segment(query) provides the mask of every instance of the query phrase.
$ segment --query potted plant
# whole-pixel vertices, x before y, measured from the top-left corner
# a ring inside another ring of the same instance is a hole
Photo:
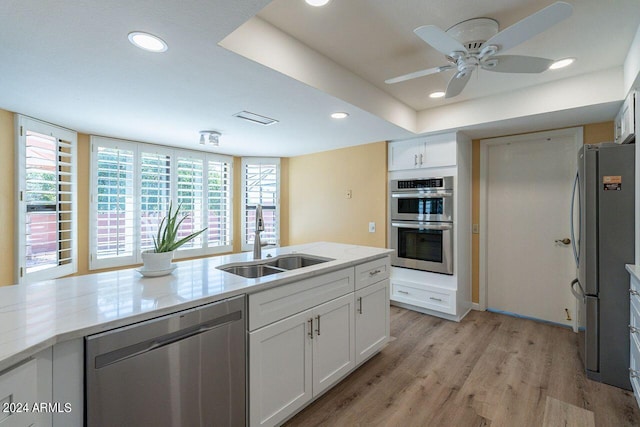
[[[187,218],[188,214],[183,215],[179,219],[179,214],[181,206],[180,204],[174,212],[171,203],[167,216],[161,220],[156,237],[153,237],[154,245],[154,249],[142,252],[142,257],[144,265],[144,270],[148,272],[161,271],[167,271],[167,275],[172,269],[171,263],[175,250],[204,232],[207,228],[200,230],[180,239],[178,235],[179,228],[183,221]]]

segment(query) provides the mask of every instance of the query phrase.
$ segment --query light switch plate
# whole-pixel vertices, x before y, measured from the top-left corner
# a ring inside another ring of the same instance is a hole
[[[347,199],[351,199],[352,197],[352,190],[350,189],[346,191],[346,197]]]
[[[375,222],[369,222],[369,232],[371,233],[375,233],[376,229],[376,225]]]

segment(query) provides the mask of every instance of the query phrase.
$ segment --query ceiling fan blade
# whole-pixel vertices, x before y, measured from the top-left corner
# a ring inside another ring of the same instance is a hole
[[[466,53],[467,49],[458,41],[441,29],[433,25],[426,25],[415,29],[414,32],[417,36],[437,50],[445,55],[449,55],[453,52],[457,51]]]
[[[471,77],[472,71],[468,70],[465,74],[461,75],[458,73],[452,77],[448,84],[446,91],[445,98],[451,98],[456,96],[461,93]]]
[[[494,45],[498,47],[498,51],[501,52],[511,48],[543,32],[572,15],[573,7],[565,2],[557,2],[529,16],[501,31],[484,43],[484,46]]]
[[[493,56],[487,61],[481,63],[481,67],[486,70],[490,71],[508,73],[541,73],[547,70],[548,68],[554,61],[550,59],[537,57],[514,55],[499,55],[497,56]]]
[[[454,65],[446,65],[444,66],[436,67],[419,71],[414,72],[393,78],[385,80],[385,84],[392,84],[421,77],[428,75],[437,73],[454,68]]]

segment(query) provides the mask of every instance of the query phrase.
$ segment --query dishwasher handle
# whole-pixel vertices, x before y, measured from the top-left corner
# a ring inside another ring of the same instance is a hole
[[[156,338],[108,352],[95,357],[95,368],[99,369],[126,359],[146,353],[156,349],[209,331],[232,322],[242,319],[242,311],[236,311],[199,324]]]

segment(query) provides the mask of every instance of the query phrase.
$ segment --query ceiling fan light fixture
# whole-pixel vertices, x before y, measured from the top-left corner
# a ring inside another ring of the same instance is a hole
[[[306,3],[311,6],[318,7],[324,6],[330,2],[330,0],[305,0]]]
[[[168,44],[158,37],[148,33],[139,31],[135,31],[128,34],[128,38],[131,43],[135,46],[141,49],[152,52],[157,53],[165,52],[168,48]]]
[[[429,94],[429,97],[434,99],[441,98],[445,96],[445,92],[441,91],[436,91]]]
[[[567,58],[559,60],[558,60],[552,63],[549,67],[550,70],[554,70],[564,68],[570,65],[575,62],[575,58]]]

